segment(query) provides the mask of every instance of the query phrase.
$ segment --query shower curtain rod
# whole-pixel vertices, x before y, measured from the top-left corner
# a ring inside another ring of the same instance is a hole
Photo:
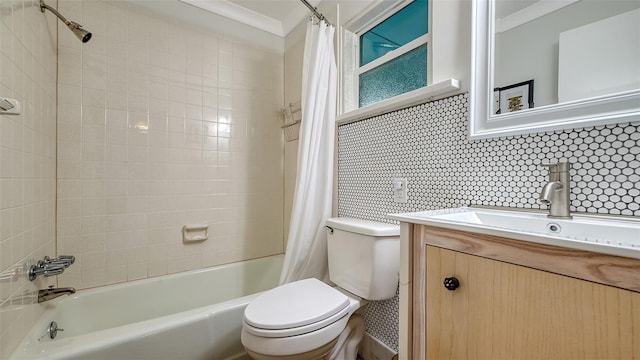
[[[308,1],[304,0],[300,0],[307,8],[313,12],[313,13],[319,20],[324,21],[329,25],[332,25],[326,18],[325,16],[317,11],[317,8],[313,7]]]

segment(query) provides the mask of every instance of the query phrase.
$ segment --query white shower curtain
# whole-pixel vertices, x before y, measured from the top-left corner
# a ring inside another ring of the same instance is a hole
[[[334,142],[336,105],[337,72],[334,54],[334,40],[335,27],[322,21],[316,24],[310,20],[307,26],[303,64],[301,105],[302,109],[302,120],[300,129],[297,165],[297,174],[286,254],[280,280],[281,284],[312,277],[324,280],[328,276],[325,226],[325,220],[331,215],[332,203]]]

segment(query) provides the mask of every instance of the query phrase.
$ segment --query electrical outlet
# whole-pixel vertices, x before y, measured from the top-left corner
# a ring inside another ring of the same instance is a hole
[[[407,203],[407,184],[408,183],[406,178],[393,178],[392,181],[393,201],[397,203]]]

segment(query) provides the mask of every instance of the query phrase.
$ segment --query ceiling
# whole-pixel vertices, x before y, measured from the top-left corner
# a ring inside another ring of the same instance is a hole
[[[496,33],[500,33],[524,24],[553,12],[581,0],[497,0],[495,10],[496,24],[495,29]]]
[[[219,15],[245,24],[280,37],[284,37],[302,21],[310,15],[310,11],[302,4],[300,0],[179,0],[179,1]],[[308,0],[311,5],[315,7],[322,1],[320,0]]]
[[[496,0],[495,16],[497,19],[501,19],[509,15],[511,15],[528,7],[539,1],[537,0]]]

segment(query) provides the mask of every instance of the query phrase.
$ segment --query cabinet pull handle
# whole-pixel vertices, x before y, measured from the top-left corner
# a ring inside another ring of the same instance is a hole
[[[460,285],[459,281],[457,278],[453,277],[447,277],[449,278],[445,278],[443,282],[444,286],[447,290],[453,291],[457,289]]]

